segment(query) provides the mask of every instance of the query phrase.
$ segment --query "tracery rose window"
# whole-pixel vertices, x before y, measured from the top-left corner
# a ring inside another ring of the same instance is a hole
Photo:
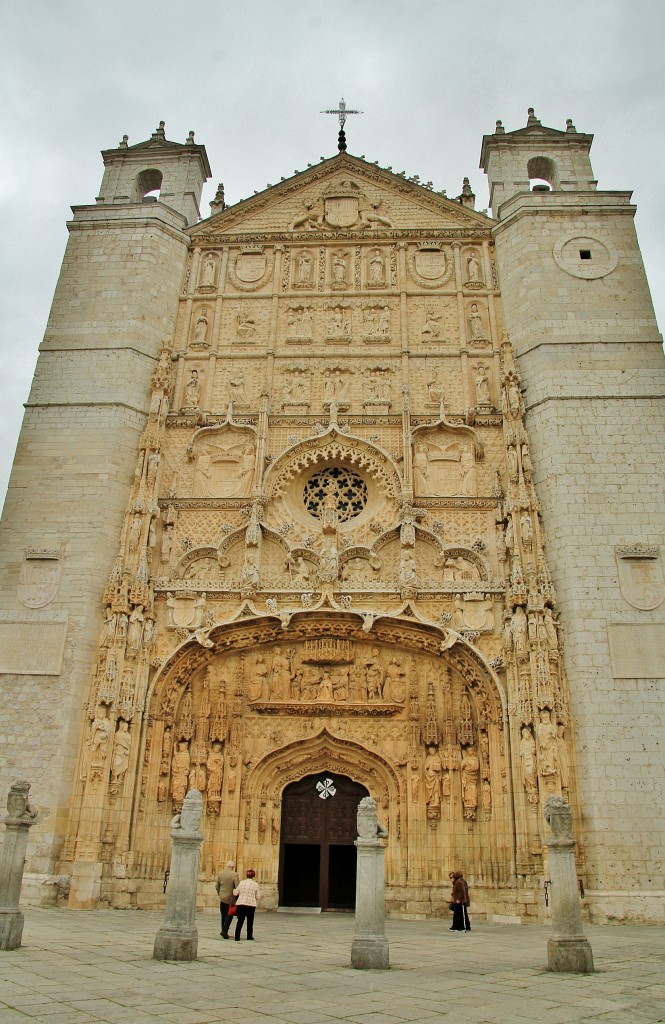
[[[333,512],[338,523],[345,522],[361,514],[367,505],[368,491],[366,482],[356,473],[345,467],[329,466],[319,470],[306,481],[303,488],[303,499],[305,507],[310,515],[320,520],[327,519],[326,512]]]

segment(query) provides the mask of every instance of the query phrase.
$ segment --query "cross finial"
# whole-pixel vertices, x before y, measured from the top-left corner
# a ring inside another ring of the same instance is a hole
[[[362,111],[353,109],[347,109],[344,98],[340,99],[338,109],[329,109],[321,111],[322,113],[338,115],[340,127],[338,138],[338,149],[341,153],[347,149],[344,128],[347,115],[352,114],[362,114]]]

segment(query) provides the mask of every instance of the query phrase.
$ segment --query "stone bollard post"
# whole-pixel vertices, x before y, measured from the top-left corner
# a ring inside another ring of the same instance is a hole
[[[175,815],[172,822],[171,835],[173,844],[164,921],[155,938],[153,953],[153,959],[175,961],[190,961],[197,959],[198,933],[195,926],[196,896],[200,850],[203,837],[199,829],[202,812],[202,797],[200,791],[192,789],[187,793],[180,813]]]
[[[359,969],[387,969],[389,965],[389,945],[385,933],[385,846],[382,841],[389,833],[378,823],[375,799],[367,797],[362,799],[358,807],[357,820],[358,838],[355,843],[357,850],[357,868],[355,922],[355,935],[352,942],[351,957],[352,966]]]
[[[592,948],[583,933],[574,853],[575,843],[572,833],[572,813],[569,805],[562,797],[550,796],[545,801],[544,814],[554,835],[545,840],[549,853],[548,858],[551,886],[553,937],[548,940],[548,968],[553,971],[563,972],[589,973],[594,971]]]
[[[35,823],[37,815],[30,806],[28,799],[30,784],[22,779],[13,783],[10,788],[7,800],[8,816],[3,820],[6,828],[0,864],[0,950],[12,950],[21,946],[24,916],[18,909],[22,883],[29,828]]]

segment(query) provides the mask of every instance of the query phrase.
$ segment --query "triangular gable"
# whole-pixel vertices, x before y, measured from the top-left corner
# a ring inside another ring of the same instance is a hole
[[[310,234],[321,232],[334,238],[336,233],[366,231],[455,228],[477,232],[479,228],[489,231],[493,224],[491,218],[391,172],[344,153],[324,161],[218,213],[190,229],[193,236],[232,232],[262,233],[271,231]]]

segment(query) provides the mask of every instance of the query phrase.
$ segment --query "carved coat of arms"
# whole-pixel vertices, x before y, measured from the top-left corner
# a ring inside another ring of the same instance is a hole
[[[246,252],[239,253],[236,261],[235,268],[236,276],[242,281],[249,284],[256,282],[264,275],[267,267],[267,260],[266,255],[262,252]]]
[[[357,196],[342,195],[338,196],[326,196],[324,200],[325,216],[326,222],[333,227],[346,228],[353,226],[356,222],[358,218],[359,200]]]
[[[446,271],[446,258],[445,253],[442,249],[436,248],[426,248],[422,247],[416,251],[414,260],[417,273],[422,277],[428,280],[436,280],[442,277]]]
[[[622,596],[630,605],[640,610],[651,610],[657,608],[665,599],[665,583],[658,548],[645,547],[636,545],[632,547],[622,547],[617,549],[617,560],[619,583]]]
[[[35,609],[44,607],[53,601],[58,592],[62,573],[62,563],[58,554],[45,553],[41,558],[38,553],[34,555],[28,554],[20,569],[19,580],[17,587],[17,596],[19,600],[25,607]]]

